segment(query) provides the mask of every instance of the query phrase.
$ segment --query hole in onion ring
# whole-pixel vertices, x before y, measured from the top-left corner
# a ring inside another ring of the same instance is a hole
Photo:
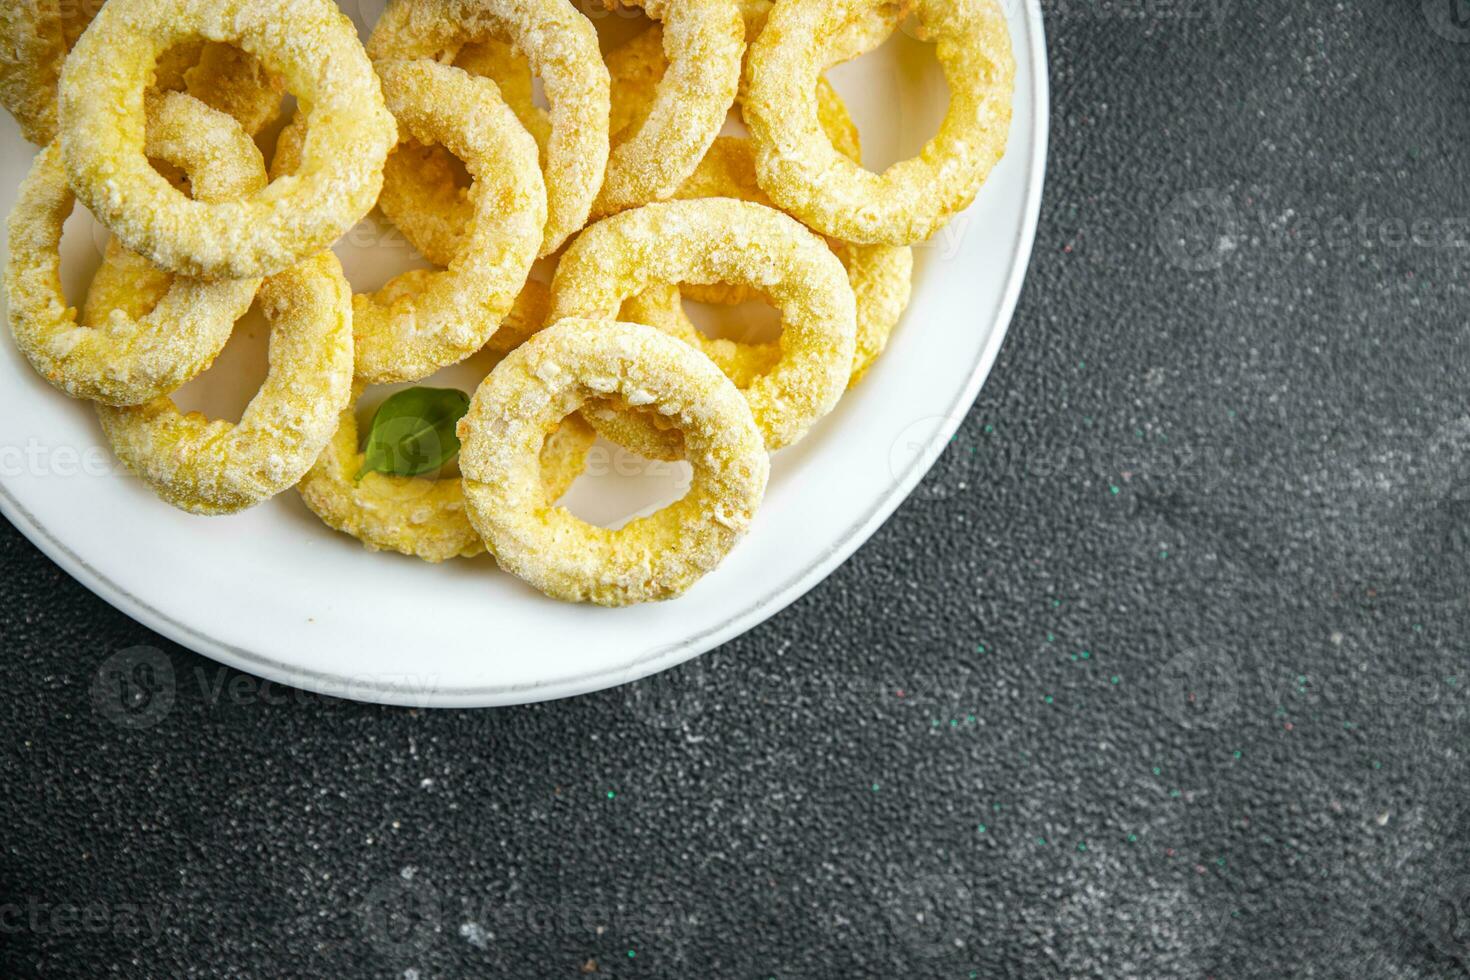
[[[70,307],[81,309],[84,304],[90,283],[100,266],[110,233],[79,203],[65,222],[60,248],[63,293]]]
[[[262,386],[268,375],[268,346],[270,328],[257,301],[236,324],[230,339],[210,367],[187,383],[171,397],[182,412],[198,412],[208,417],[238,424],[245,410]]]
[[[636,519],[652,515],[682,499],[689,490],[693,475],[692,467],[685,460],[666,462],[650,460],[600,437],[588,453],[585,469],[559,503],[579,519],[593,525],[615,531]]]
[[[848,106],[862,136],[863,166],[878,174],[894,164],[919,155],[941,127],[951,102],[950,89],[935,54],[935,45],[921,41],[900,30],[878,48],[856,60],[866,62],[863,68],[854,68],[854,61],[831,68],[826,74]],[[883,65],[881,71],[873,68],[874,63]]]
[[[532,89],[532,103],[535,107],[544,111],[549,111],[550,104],[545,92],[544,84],[540,76],[533,76]]]
[[[683,306],[690,320],[705,337],[714,340],[724,339],[743,344],[763,344],[778,341],[782,331],[780,313],[767,301],[757,298],[731,305],[715,304],[692,300],[687,295],[682,297]]]
[[[422,256],[397,227],[375,210],[347,233],[333,248],[355,293],[373,293],[404,272],[416,269],[435,270],[439,268]]]

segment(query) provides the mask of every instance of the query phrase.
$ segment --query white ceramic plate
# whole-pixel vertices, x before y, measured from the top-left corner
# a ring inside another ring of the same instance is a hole
[[[720,568],[678,601],[615,611],[554,603],[498,570],[490,559],[433,566],[399,556],[374,554],[320,524],[292,493],[234,518],[198,519],[170,509],[112,462],[91,409],[62,397],[37,378],[10,342],[0,342],[0,511],[38,547],[101,597],[147,626],[205,655],[262,677],[328,694],[396,704],[459,707],[512,704],[568,696],[618,685],[679,664],[754,627],[811,589],[862,544],[917,484],[964,418],[996,357],[1018,297],[1036,229],[1046,154],[1048,94],[1042,22],[1038,0],[1007,3],[1019,71],[1010,149],[974,206],[919,253],[914,300],[889,349],[859,387],[803,443],[777,456],[768,495],[751,535]],[[916,151],[938,126],[948,94],[930,49],[902,33],[881,50],[831,73],[862,129],[867,164],[878,168]],[[678,469],[651,467],[603,448],[567,503],[585,518],[611,523],[677,494]],[[263,373],[259,324],[248,320],[214,368],[180,394],[181,405],[235,418]],[[357,288],[373,288],[413,260],[402,241],[369,222],[338,249]],[[77,303],[107,235],[80,209],[68,227],[63,251],[68,293]],[[0,126],[0,205],[7,213],[34,153],[6,115]],[[360,23],[374,20],[383,0],[341,0]],[[629,33],[631,22],[606,14],[599,25],[607,37]],[[445,380],[472,389],[474,372],[462,369]]]

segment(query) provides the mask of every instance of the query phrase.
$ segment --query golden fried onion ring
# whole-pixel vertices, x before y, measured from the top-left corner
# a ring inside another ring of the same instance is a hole
[[[549,255],[585,225],[608,161],[608,78],[594,27],[568,0],[392,0],[369,39],[368,50],[373,60],[434,58],[459,54],[466,45],[499,39],[510,42],[542,79],[550,111],[544,163],[549,212],[540,254]],[[482,53],[466,58],[461,66],[471,71],[489,67]],[[445,252],[424,253],[436,262]]]
[[[421,269],[392,281],[375,294],[354,296],[354,329],[357,377],[371,385],[419,380],[470,356],[483,347],[511,309],[537,257],[546,219],[547,199],[534,142],[500,97],[494,81],[428,60],[377,62],[388,106],[398,120],[401,135],[425,144],[442,145],[462,159],[475,182],[468,195],[474,214],[444,272],[426,274]],[[294,162],[295,140],[284,140],[275,171],[280,172]]]
[[[80,326],[62,291],[59,250],[64,224],[75,206],[57,145],[39,154],[11,215],[6,286],[10,325],[18,346],[39,374],[68,395],[118,406],[137,405],[172,392],[206,368],[226,344],[236,321],[248,311],[260,282],[256,280],[202,280],[156,274],[141,257],[128,262],[131,275],[162,286],[153,303],[137,315],[120,310],[87,326]],[[234,120],[179,92],[149,97],[147,154],[181,168],[190,177],[194,193],[205,202],[231,200],[265,187],[265,168],[258,149]],[[124,262],[122,249],[113,241],[107,251],[113,262]]]
[[[755,379],[745,393],[770,451],[793,444],[837,404],[852,375],[856,325],[855,301],[843,267],[824,242],[793,219],[770,208],[727,198],[654,204],[604,220],[586,231],[563,257],[553,283],[553,321],[571,317],[612,318],[626,301],[656,284],[732,282],[764,293],[782,314],[781,357],[772,369]],[[616,413],[632,429],[643,429],[642,437],[606,427],[610,415],[589,410],[587,419],[605,435],[650,458],[677,458],[677,444],[646,424],[647,413]]]
[[[351,291],[336,257],[326,251],[264,281],[259,294],[260,305],[271,327],[268,376],[237,424],[182,413],[167,396],[133,408],[97,407],[104,431],[118,457],[164,501],[195,514],[229,514],[249,508],[294,486],[312,466],[327,445],[350,398],[352,385]]]
[[[695,350],[651,328],[607,320],[572,320],[550,326],[507,357],[480,387],[460,428],[463,483],[470,519],[501,566],[555,599],[619,606],[677,597],[719,564],[748,529],[769,481],[769,461],[749,407],[728,379]],[[615,531],[592,526],[546,500],[538,465],[547,436],[562,420],[590,400],[615,396],[678,422],[694,473],[688,493],[678,502]]]
[[[164,5],[151,0],[108,0],[65,63],[61,88],[59,138],[69,177],[79,199],[130,248],[171,272],[209,278],[247,278],[277,273],[329,246],[372,208],[380,188],[383,163],[397,136],[394,122],[383,103],[381,88],[350,23],[332,0],[178,0]],[[300,171],[242,200],[208,203],[187,199],[151,167],[145,153],[144,94],[159,56],[174,45],[195,37],[236,44],[280,74],[308,108],[309,125]]]
[[[364,463],[355,410],[364,386],[359,382],[329,446],[297,488],[308,507],[330,527],[357,538],[371,551],[394,551],[435,563],[459,557],[472,558],[486,551],[481,537],[469,523],[460,478],[408,478],[373,472],[356,479]],[[561,499],[584,469],[587,457],[597,433],[577,415],[571,415],[547,438],[540,457],[542,484],[549,504]],[[531,281],[496,337],[508,334],[527,336],[543,327],[548,301],[544,285]]]
[[[623,0],[627,4],[641,6],[650,17],[662,23],[662,40],[668,66],[656,87],[656,96],[633,132],[624,132],[609,160],[606,179],[593,213],[603,216],[671,196],[693,171],[722,127],[738,92],[744,44],[744,23],[734,0]]]
[[[951,91],[950,107],[939,132],[919,156],[896,164],[881,175],[870,173],[838,153],[820,131],[813,85],[833,50],[842,46],[831,39],[878,4],[878,0],[780,0],[750,53],[746,78],[745,117],[758,147],[759,182],[779,206],[828,236],[860,244],[910,245],[928,238],[958,212],[968,207],[1005,151],[1011,119],[1015,64],[1004,14],[996,0],[912,0],[922,28],[938,42],[937,52]]]

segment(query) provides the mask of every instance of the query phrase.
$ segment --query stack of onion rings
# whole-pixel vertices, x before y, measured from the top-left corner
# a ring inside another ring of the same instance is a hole
[[[374,60],[432,58],[458,54],[466,45],[499,39],[508,42],[530,62],[530,69],[542,78],[550,110],[544,163],[548,202],[548,217],[541,254],[551,254],[585,224],[608,163],[608,75],[600,56],[595,29],[567,0],[392,0],[368,40],[368,52]]]
[[[463,488],[471,519],[499,564],[553,598],[615,606],[676,597],[718,564],[746,532],[762,499],[769,475],[769,461],[749,406],[729,380],[695,350],[649,327],[604,320],[567,320],[546,329],[506,358],[477,391],[468,414],[461,423]],[[591,400],[613,397],[661,414],[679,425],[694,473],[688,494],[669,507],[615,531],[591,526],[546,499],[539,465],[547,435],[565,418]]]
[[[63,68],[59,114],[59,137],[68,175],[79,199],[130,248],[171,272],[208,278],[248,278],[278,273],[330,245],[372,208],[380,188],[383,163],[396,138],[396,127],[383,102],[381,88],[351,24],[331,0],[178,0],[163,6],[148,0],[109,0],[78,42]],[[210,204],[185,197],[150,166],[145,153],[144,96],[159,56],[176,44],[196,38],[236,44],[280,74],[309,108],[309,124],[300,171],[244,199]]]
[[[145,309],[136,313],[119,310],[89,326],[78,326],[76,311],[68,307],[62,290],[60,246],[64,224],[75,203],[55,144],[38,156],[10,218],[6,284],[10,323],[17,345],[40,375],[68,395],[116,406],[137,405],[173,391],[207,367],[227,342],[235,322],[249,309],[260,280],[204,280],[168,277],[134,256],[127,279],[161,286]],[[150,97],[147,153],[182,169],[202,201],[231,200],[265,186],[265,168],[258,149],[235,121],[182,93]],[[124,252],[115,242],[108,247],[112,263],[124,263]]]
[[[829,237],[860,244],[910,245],[927,239],[956,213],[969,205],[1004,152],[1009,132],[1015,65],[1003,11],[995,0],[910,0],[922,26],[937,42],[938,54],[953,96],[941,130],[918,157],[894,165],[883,176],[866,171],[837,152],[819,132],[814,84],[823,67],[848,43],[852,25],[881,0],[782,0],[772,8],[765,27],[751,50],[746,77],[745,116],[758,147],[758,172],[761,185],[778,205]]]
[[[457,558],[472,558],[486,551],[481,537],[469,523],[459,476],[406,478],[372,471],[357,478],[364,464],[355,409],[365,387],[361,382],[355,385],[351,403],[341,414],[338,430],[316,464],[297,487],[306,505],[332,528],[355,537],[372,551],[393,551],[435,563]],[[558,501],[582,472],[597,433],[577,415],[571,415],[547,438],[540,457],[542,484],[549,504]],[[532,281],[506,320],[501,332],[526,337],[544,325],[547,301],[544,287]],[[493,352],[497,364],[505,352]]]
[[[415,61],[385,61],[377,64],[388,106],[398,120],[401,134],[424,144],[443,145],[464,161],[475,183],[468,194],[474,214],[444,272],[428,274],[419,269],[395,280],[374,294],[354,297],[354,334],[358,377],[371,385],[420,380],[442,368],[460,362],[483,347],[511,309],[537,256],[546,219],[546,191],[538,165],[535,143],[501,99],[494,81],[422,58]],[[273,172],[293,173],[297,143],[289,134],[281,145]]]
[[[616,318],[624,302],[656,284],[727,282],[747,286],[769,297],[782,315],[781,357],[771,369],[757,377],[745,392],[770,451],[793,444],[836,405],[851,377],[856,335],[855,301],[844,268],[823,241],[787,215],[756,204],[728,199],[656,203],[606,219],[586,231],[563,257],[552,286],[552,321],[573,317]],[[650,458],[675,459],[683,455],[677,431],[650,424],[648,413],[589,411],[587,420],[615,441]]]
[[[769,477],[769,454],[802,439],[876,359],[910,299],[914,243],[968,204],[1005,147],[1014,66],[996,0],[602,0],[642,9],[655,23],[602,58],[596,31],[570,0],[391,0],[366,49],[332,0],[25,0],[0,8],[0,102],[43,149],[12,213],[6,287],[13,336],[36,370],[67,395],[93,401],[114,453],[164,501],[195,514],[235,514],[295,486],[310,509],[366,546],[438,562],[490,552],[503,567],[554,598],[613,606],[677,597],[717,565],[749,528]],[[942,129],[921,156],[877,176],[862,170],[859,132],[822,70],[877,48],[910,13],[933,39],[955,97]],[[589,526],[557,505],[585,466],[597,433],[652,459],[687,459],[695,478],[683,500],[615,531]],[[214,360],[254,300],[270,324],[269,374],[237,424],[181,412],[170,396]],[[363,448],[355,405],[370,385],[420,381],[479,353],[467,366],[489,371],[458,427],[461,455],[434,479],[377,473],[387,454],[422,450],[465,403],[451,391],[420,391],[381,411]],[[355,297],[329,247],[375,205],[439,270],[417,268]],[[61,227],[80,201],[114,234],[79,315],[67,307],[59,276]],[[761,298],[781,312],[783,331],[771,344],[707,339],[684,312],[683,297],[721,304]],[[269,177],[254,139],[278,117],[287,88],[303,109],[279,138]],[[529,277],[534,263],[570,242],[550,289]],[[752,138],[717,138],[732,106],[742,111]]]
[[[264,281],[259,294],[260,305],[271,326],[269,375],[237,424],[181,413],[169,397],[161,397],[141,406],[122,408],[97,406],[104,432],[119,458],[164,500],[193,514],[218,515],[242,511],[291,488],[305,475],[326,447],[352,394],[351,290],[335,257],[326,251]]]

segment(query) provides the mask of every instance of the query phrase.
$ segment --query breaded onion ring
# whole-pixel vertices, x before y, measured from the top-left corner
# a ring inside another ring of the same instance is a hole
[[[885,348],[911,297],[914,256],[910,247],[857,246],[829,239],[828,244],[846,268],[857,303],[857,342],[851,384],[856,384]],[[656,326],[699,346],[742,388],[749,386],[752,375],[768,371],[780,349],[775,344],[750,344],[705,337],[683,311],[681,292],[700,302],[733,305],[749,300],[751,291],[741,285],[685,288],[657,287],[626,303],[621,314],[624,319]],[[727,197],[768,205],[772,203],[756,182],[754,147],[748,139],[720,137],[695,174],[676,195],[680,199]]]
[[[350,23],[332,0],[123,0],[108,0],[65,63],[61,87],[59,138],[68,174],[77,196],[126,246],[171,272],[208,278],[247,278],[278,273],[330,245],[371,209],[380,188],[383,162],[396,139],[396,128],[383,103],[381,88]],[[187,199],[151,167],[145,153],[144,95],[158,57],[174,45],[195,37],[237,44],[283,76],[308,109],[310,122],[300,171],[242,200],[208,203]]]
[[[432,58],[458,54],[466,45],[499,39],[510,43],[542,80],[550,110],[544,165],[549,210],[540,254],[550,254],[585,225],[608,162],[608,75],[600,55],[595,28],[568,0],[392,0],[369,39],[368,50],[374,60]],[[477,66],[474,54],[461,66],[473,72]]]
[[[452,155],[441,146],[420,144],[411,139],[400,143],[388,158],[378,207],[382,213],[426,259],[438,265],[447,267],[460,247],[473,211],[467,188],[458,187]],[[508,42],[488,40],[465,45],[454,60],[455,67],[496,82],[502,98],[536,141],[543,171],[547,164],[551,130],[550,114],[535,103],[533,76],[529,64]]]
[[[34,144],[46,146],[54,139],[56,130],[56,99],[59,76],[68,48],[58,4],[34,0],[11,1],[0,5],[0,104],[15,117],[25,138]]]
[[[918,156],[877,175],[842,157],[820,131],[813,86],[845,27],[878,4],[878,0],[783,0],[775,5],[749,57],[746,79],[745,117],[758,147],[758,172],[761,185],[780,206],[825,235],[860,244],[910,245],[928,238],[958,212],[969,206],[1005,150],[1011,120],[1015,65],[1005,15],[996,0],[912,0],[922,28],[938,42],[937,53],[952,92],[950,106],[940,131]]]
[[[827,67],[846,62],[874,50],[888,40],[901,23],[912,11],[915,0],[878,0],[856,11],[851,19],[839,25],[829,37],[827,55],[830,60]],[[748,47],[753,45],[765,27],[776,0],[738,0],[745,23]]]
[[[745,393],[770,451],[793,444],[836,405],[850,379],[855,348],[856,304],[843,267],[824,242],[793,219],[768,207],[726,198],[654,204],[604,220],[584,233],[563,257],[553,283],[553,321],[571,317],[612,318],[627,300],[658,284],[732,282],[764,293],[782,314],[781,358],[770,370],[754,380]],[[598,413],[588,409],[587,418],[603,434],[650,458],[669,459],[679,457],[677,434],[647,425],[647,413]],[[627,422],[615,432],[608,425],[615,419]]]
[[[547,199],[534,142],[501,98],[494,82],[427,59],[377,62],[387,104],[399,122],[400,134],[424,144],[441,144],[463,160],[474,181],[468,196],[474,214],[444,272],[416,270],[390,282],[376,294],[354,296],[354,336],[357,377],[370,384],[416,381],[463,360],[483,348],[512,307],[536,259],[546,218]],[[291,172],[297,141],[284,139],[272,172]]]
[[[677,597],[720,563],[748,529],[769,481],[769,461],[748,405],[727,378],[694,349],[648,327],[605,320],[567,320],[547,328],[508,356],[477,390],[468,415],[460,422],[462,480],[470,518],[501,566],[553,598],[615,606]],[[590,400],[614,396],[676,421],[683,433],[694,478],[686,495],[677,503],[615,531],[592,526],[547,501],[538,466],[547,436],[561,421]]]
[[[350,398],[352,386],[351,291],[337,259],[325,251],[265,281],[259,293],[260,305],[271,326],[268,377],[237,423],[207,419],[197,413],[183,414],[167,396],[133,408],[97,407],[103,430],[118,457],[163,500],[186,511],[208,515],[229,514],[249,508],[294,486],[311,467],[327,445]]]
[[[15,0],[0,6],[0,104],[16,118],[27,141],[43,146],[49,145],[56,137],[57,91],[61,69],[67,54],[100,8],[104,0]],[[154,88],[159,91],[185,91],[209,105],[234,116],[249,133],[256,134],[279,115],[284,88],[281,79],[266,72],[258,60],[229,45],[195,42],[174,47],[159,60]]]
[[[668,67],[656,86],[656,96],[634,131],[623,133],[609,160],[606,179],[593,213],[603,216],[671,196],[695,169],[723,125],[739,89],[741,59],[744,52],[744,24],[734,0],[624,0],[628,4],[641,6],[649,16],[662,23],[662,39]]]
[[[236,321],[248,311],[260,282],[256,280],[205,280],[169,277],[110,243],[109,260],[130,265],[129,276],[162,286],[142,313],[114,312],[106,320],[80,326],[62,291],[60,247],[64,224],[75,204],[56,145],[38,155],[9,220],[9,248],[6,282],[9,322],[18,347],[41,376],[70,396],[118,406],[138,405],[175,390],[207,367],[228,341]],[[205,202],[231,200],[265,187],[265,168],[257,147],[234,120],[181,93],[149,97],[147,154],[183,169],[198,197]]]
[[[659,86],[669,65],[664,53],[662,28],[658,25],[653,26],[609,52],[606,57],[612,84],[612,110],[610,127],[615,143],[643,123],[655,103]],[[819,116],[823,130],[843,154],[855,159],[860,159],[860,135],[840,97],[824,76],[818,83]],[[747,37],[752,41],[755,35],[747,27]]]
[[[468,522],[460,477],[409,478],[371,472],[356,480],[364,464],[355,409],[365,386],[359,381],[329,446],[297,488],[307,506],[330,527],[357,538],[371,551],[394,551],[435,563],[459,557],[474,557],[486,551],[481,537]],[[540,457],[542,483],[549,505],[561,499],[584,470],[587,457],[597,433],[577,415],[571,415],[547,438]],[[544,286],[532,281],[496,336],[528,337],[544,325],[547,300]],[[505,355],[498,351],[496,363]]]

